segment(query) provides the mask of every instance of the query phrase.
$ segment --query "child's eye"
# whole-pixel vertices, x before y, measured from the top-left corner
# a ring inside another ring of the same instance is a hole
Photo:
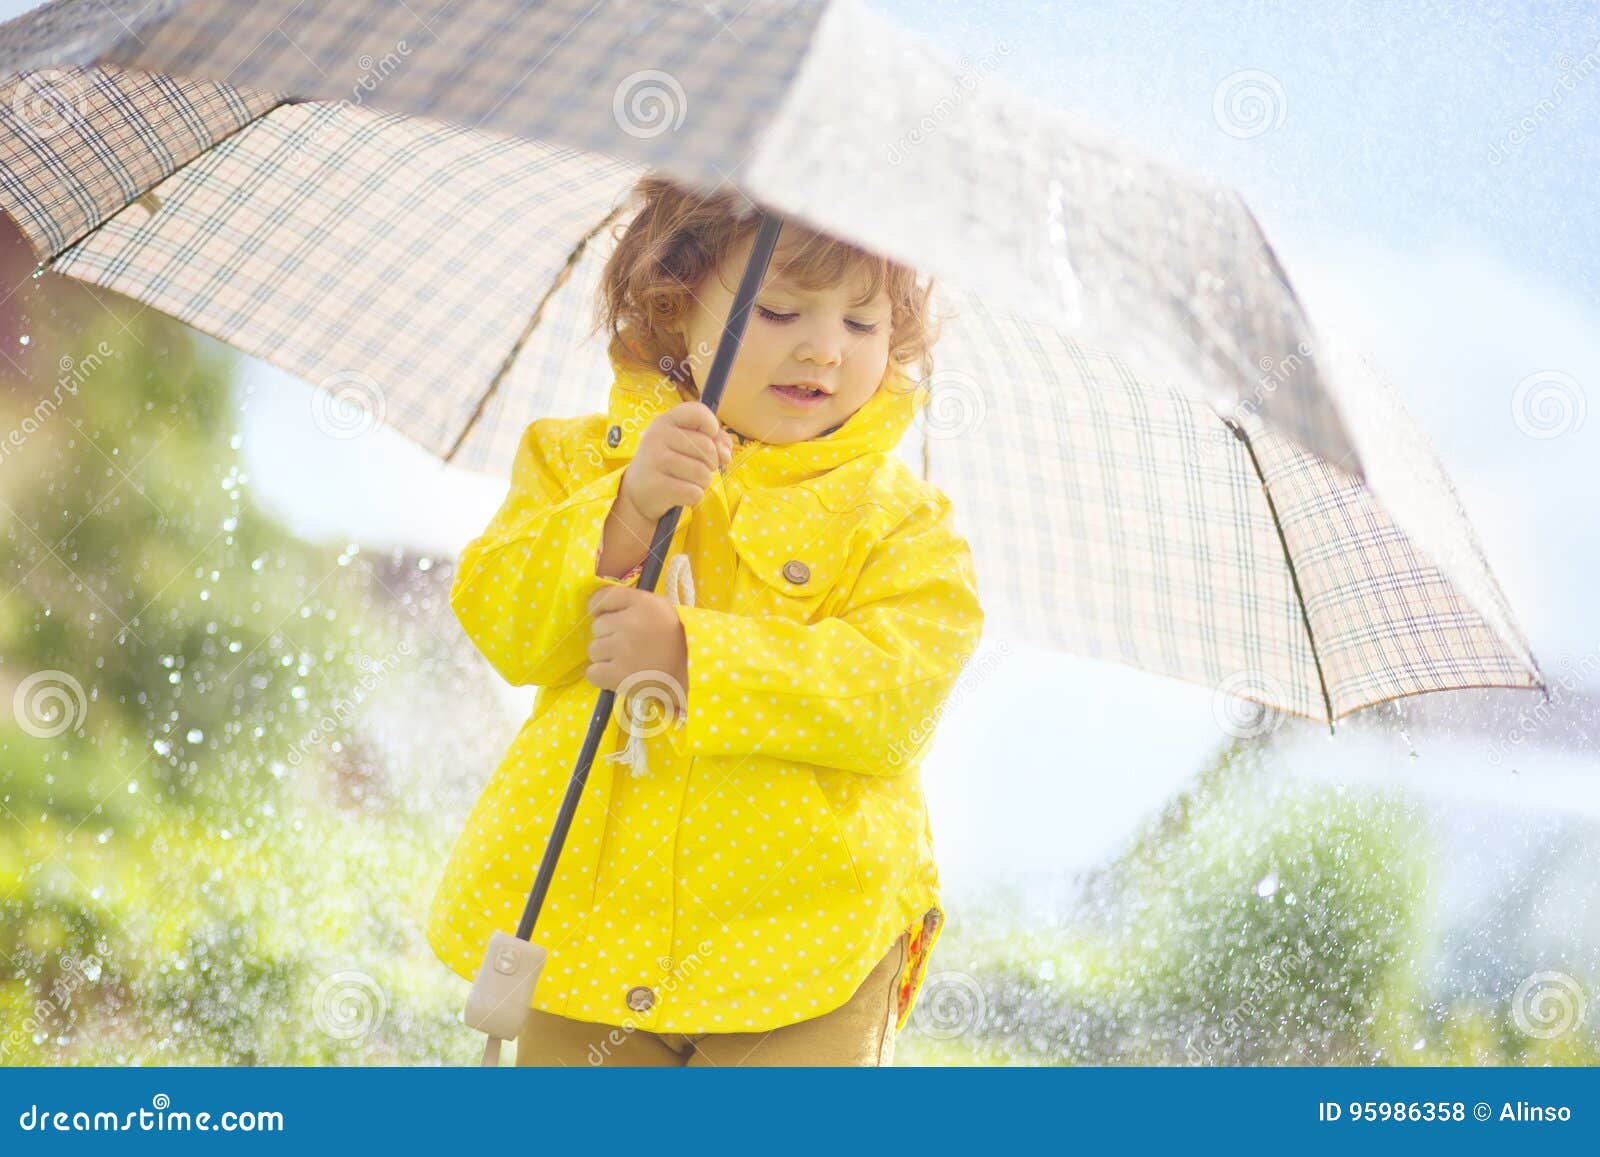
[[[781,313],[757,304],[755,308],[759,315],[769,321],[779,324],[783,324],[793,320],[798,315],[794,313]],[[863,334],[871,334],[877,331],[878,323],[869,323],[846,319],[846,323],[853,331]]]

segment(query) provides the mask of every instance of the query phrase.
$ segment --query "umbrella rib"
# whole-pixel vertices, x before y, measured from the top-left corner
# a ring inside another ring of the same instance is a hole
[[[472,413],[443,457],[445,463],[451,462],[484,412],[490,399],[499,388],[541,320],[546,307],[553,296],[569,279],[578,262],[590,243],[600,232],[617,219],[626,206],[619,203],[579,241],[570,252],[565,263],[540,299],[517,340],[511,348],[491,381],[480,396]]]
[[[1274,500],[1253,446],[1241,425],[1224,416],[1223,421],[1245,447],[1262,488],[1280,544],[1302,619],[1317,675],[1331,735],[1334,731],[1334,714],[1313,630],[1293,559]]]

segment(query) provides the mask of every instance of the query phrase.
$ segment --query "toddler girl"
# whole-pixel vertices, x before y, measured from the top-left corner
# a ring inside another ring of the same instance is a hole
[[[473,979],[491,933],[515,929],[601,687],[617,690],[617,701],[531,939],[548,950],[517,1064],[885,1065],[916,998],[943,915],[918,767],[946,698],[978,641],[982,623],[970,550],[953,529],[948,499],[892,453],[922,400],[930,367],[929,290],[910,270],[791,223],[784,226],[716,413],[697,400],[758,224],[731,193],[697,195],[651,175],[633,190],[637,206],[605,268],[600,303],[614,377],[605,414],[534,420],[523,434],[504,505],[461,554],[449,599],[467,634],[507,681],[540,687],[529,717],[477,802],[451,855],[429,919],[428,941],[452,970]],[[634,586],[658,518],[683,506],[658,592]]]

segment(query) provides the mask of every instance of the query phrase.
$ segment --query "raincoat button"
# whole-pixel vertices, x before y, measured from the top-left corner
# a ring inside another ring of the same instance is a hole
[[[803,584],[809,580],[810,570],[807,564],[799,560],[790,560],[782,567],[782,573],[785,579],[794,584]]]
[[[653,1005],[655,1001],[655,994],[649,986],[640,985],[632,988],[627,992],[626,1001],[629,1008],[640,1012],[648,1011]]]
[[[622,439],[622,432],[619,425],[611,425],[607,432],[606,439],[608,446],[614,448],[618,446]]]

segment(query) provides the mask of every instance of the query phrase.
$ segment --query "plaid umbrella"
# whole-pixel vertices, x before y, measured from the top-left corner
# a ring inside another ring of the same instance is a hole
[[[0,29],[0,198],[47,267],[139,299],[319,385],[325,430],[344,437],[384,420],[451,462],[504,473],[526,423],[550,411],[592,411],[607,366],[583,323],[629,186],[650,165],[698,186],[736,184],[767,210],[706,390],[713,406],[783,215],[797,218],[944,278],[955,324],[945,331],[917,436],[922,471],[951,494],[975,553],[988,621],[1080,653],[1115,659],[1329,722],[1368,703],[1457,686],[1542,686],[1537,668],[1439,464],[1375,370],[1313,333],[1257,225],[1237,195],[1181,177],[994,85],[978,86],[857,4],[753,1],[737,14],[704,5],[456,0],[440,8],[385,3],[59,0]],[[614,695],[603,691],[516,936],[494,932],[467,1006],[467,1022],[489,1034],[484,1063],[522,1029],[546,951],[529,940]],[[653,589],[678,509],[659,524],[640,587]]]
[[[609,376],[602,343],[589,335],[590,304],[629,185],[650,167],[704,187],[731,181],[760,203],[939,275],[947,322],[913,455],[961,510],[991,622],[1052,646],[1139,666],[1328,722],[1368,704],[1425,691],[1476,686],[1542,687],[1538,668],[1438,462],[1377,370],[1313,329],[1239,196],[1169,170],[1045,108],[937,56],[856,3],[751,3],[740,11],[640,0],[624,5],[463,0],[442,6],[388,3],[60,0],[0,28],[0,196],[48,268],[133,297],[320,386],[325,430],[348,437],[382,420],[452,463],[504,475],[523,429],[537,415],[594,411]]]

